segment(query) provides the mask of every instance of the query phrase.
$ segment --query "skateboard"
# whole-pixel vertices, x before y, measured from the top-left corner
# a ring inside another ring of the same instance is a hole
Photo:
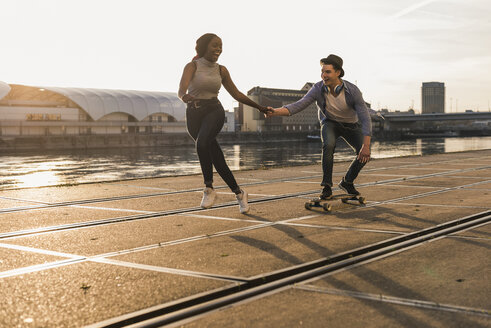
[[[325,211],[330,212],[332,209],[332,205],[328,202],[340,199],[344,204],[363,205],[366,203],[364,197],[359,195],[343,194],[337,194],[328,199],[324,199],[316,198],[309,201],[305,203],[305,208],[308,210],[312,210],[313,207],[322,207]]]

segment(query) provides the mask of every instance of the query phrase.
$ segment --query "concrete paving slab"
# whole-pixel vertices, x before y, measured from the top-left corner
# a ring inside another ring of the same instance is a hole
[[[298,182],[296,181],[291,181],[289,182],[273,183],[257,185],[252,186],[248,186],[244,189],[250,194],[254,194],[270,196],[301,192],[310,191],[321,190],[320,183],[317,185],[313,185],[309,183],[303,183],[303,181]]]
[[[361,184],[378,182],[379,183],[386,183],[386,181],[390,180],[399,179],[403,179],[409,177],[408,175],[394,175],[386,174],[382,171],[383,172],[377,172],[371,173],[362,171],[355,181],[355,186],[359,186]],[[339,182],[340,181],[335,181],[335,185],[336,187]]]
[[[22,207],[29,206],[35,206],[39,204],[33,202],[21,201],[6,199],[0,198],[0,209],[5,209]],[[0,193],[0,195],[3,195],[3,193]]]
[[[330,275],[311,283],[312,285],[338,289],[412,299],[483,309],[491,309],[491,283],[489,273],[491,262],[489,255],[491,245],[490,241],[445,238],[410,249],[401,253],[341,272]]]
[[[311,171],[313,168],[321,174],[320,165],[304,165],[306,166],[301,166],[277,168],[268,168],[256,170],[247,170],[233,171],[234,176],[240,185],[250,183],[265,181],[275,179],[281,179],[290,177],[307,176],[313,174],[309,172],[307,173],[301,171]],[[116,182],[113,184],[131,186],[135,188],[140,187],[146,187],[176,190],[177,185],[181,191],[182,190],[199,188],[203,188],[203,180],[202,176],[198,174],[198,175],[144,179]],[[214,186],[217,187],[226,185],[217,173],[214,171]],[[176,180],[179,183],[176,185]]]
[[[422,163],[421,158],[425,159],[424,163],[467,163],[470,159],[474,163],[479,163],[489,161],[490,154],[490,150],[476,150],[478,151],[458,152],[435,154],[415,155],[401,156],[397,156],[397,154],[393,154],[398,157],[386,158],[374,158],[369,162],[373,165],[377,165],[377,163],[382,162],[386,165],[393,165],[391,164],[400,165],[404,165],[418,163],[416,164]]]
[[[108,184],[118,186],[129,188],[137,190],[141,189],[141,191],[152,192],[183,190],[194,189],[203,187],[203,179],[200,174],[193,175],[170,177],[153,178],[145,179],[127,180],[116,182],[112,182]]]
[[[471,158],[478,160],[482,160],[489,159],[491,155],[489,149],[484,149],[482,150],[475,150],[458,152],[446,153],[449,155],[453,155],[456,159],[460,159],[465,160]],[[444,154],[439,154],[442,155]]]
[[[244,179],[250,179],[250,182],[254,182],[256,179],[260,181],[267,181],[275,179],[282,179],[294,177],[305,176],[310,176],[313,174],[320,174],[319,169],[319,166],[315,165],[307,165],[305,166],[286,167],[280,168],[271,168],[255,170],[247,171],[238,171],[234,172],[235,177],[244,181],[244,184],[247,180]],[[319,172],[319,173],[310,173],[312,172]]]
[[[399,186],[395,186],[387,184],[387,185],[360,186],[357,187],[362,196],[366,198],[367,202],[392,200],[398,198],[405,197],[420,194],[428,192],[440,190],[441,188],[434,187],[422,189],[417,186],[409,186],[406,188],[402,188]]]
[[[426,196],[421,198],[417,198],[417,200],[410,200],[413,202],[417,201],[418,203],[425,204],[429,204],[452,205],[457,206],[461,205],[470,206],[490,206],[490,198],[491,192],[471,189],[459,189],[433,195]]]
[[[313,189],[321,189],[322,175],[312,175],[312,177],[306,177],[302,179],[296,180],[293,179],[286,182],[290,183],[298,183],[309,184],[315,188]],[[338,185],[337,184],[342,178],[345,174],[346,172],[344,171],[340,171],[342,172],[333,172],[333,182],[336,187]]]
[[[256,170],[242,170],[233,172],[236,179],[240,185],[245,185],[252,183],[262,182],[277,179],[281,179],[308,176],[314,174],[321,175],[321,170],[320,165],[307,165],[301,166],[278,168],[268,168]],[[185,190],[190,189],[203,188],[203,180],[200,174],[190,176],[166,177],[160,178],[144,179],[125,181],[110,183],[115,185],[126,186],[133,188],[151,188],[167,190]],[[214,176],[214,187],[226,187],[226,184],[215,171]]]
[[[299,166],[276,168],[268,168],[259,170],[247,171],[238,171],[234,172],[235,177],[239,180],[254,182],[255,180],[262,181],[268,181],[278,179],[285,179],[301,177],[315,179],[319,180],[319,184],[322,176],[322,168],[319,161],[319,164]],[[343,176],[349,166],[350,162],[337,162],[334,164],[333,173],[334,176]]]
[[[451,157],[457,159],[461,159],[466,160],[470,158],[482,159],[482,158],[491,156],[490,155],[490,153],[489,149],[484,149],[482,150],[459,151],[437,154],[429,155],[431,156],[444,158]]]
[[[7,305],[0,307],[0,327],[79,327],[128,313],[230,284],[229,282],[134,269],[105,264],[83,262],[77,264],[19,276],[2,279],[2,289],[8,291],[0,294],[0,304]]]
[[[340,227],[356,229],[367,229],[382,230],[402,232],[408,232],[422,229],[483,211],[479,209],[462,207],[463,208],[413,205],[384,204],[379,206],[363,208],[364,207],[348,207],[346,204],[343,210],[335,211],[314,218],[302,220],[301,223],[309,224],[322,225],[329,227]]]
[[[246,302],[211,313],[181,326],[185,328],[229,327],[233,328],[260,327],[343,327],[347,328],[362,327],[369,328],[392,327],[448,328],[459,327],[489,327],[490,320],[484,317],[459,313],[452,313],[440,311],[386,303],[343,296],[331,295],[319,292],[291,288],[279,293],[273,294],[250,302]]]
[[[371,168],[387,168],[404,166],[409,165],[421,165],[421,156],[416,155],[414,156],[399,156],[388,158],[371,158],[369,164]],[[432,162],[436,160],[431,156],[427,156],[428,162]]]
[[[363,170],[360,174],[356,180],[356,184],[360,184],[384,180],[393,179],[403,177],[399,175],[386,175],[381,171],[369,171]],[[306,179],[301,180],[302,183],[310,183],[317,188],[321,189],[322,176],[317,176],[319,177],[314,177]],[[338,183],[342,180],[346,173],[346,171],[340,171],[338,172],[333,172],[333,182],[334,188],[337,188]]]
[[[190,192],[158,196],[120,200],[94,203],[90,205],[93,207],[119,209],[147,211],[163,211],[187,208],[195,207],[199,207],[202,199],[202,191],[199,192]],[[228,203],[226,202],[237,201],[233,193],[223,192],[221,190],[217,190],[218,196],[215,204]]]
[[[19,245],[86,256],[90,256],[161,243],[197,236],[201,236],[227,230],[250,226],[257,223],[236,221],[216,220],[192,217],[178,216],[168,216],[164,217],[126,222],[121,223],[70,230],[3,240],[4,243]]]
[[[445,172],[449,172],[453,170],[448,170],[431,168],[409,167],[410,168],[402,167],[398,167],[400,168],[386,169],[382,171],[384,174],[391,175],[408,176],[406,177],[421,176],[431,174],[444,174]],[[362,170],[360,174],[364,174]]]
[[[482,183],[468,187],[468,189],[489,190],[491,190],[491,182],[486,182],[488,183]],[[485,179],[488,180],[490,179]]]
[[[472,230],[463,231],[453,235],[452,236],[468,237],[473,238],[480,238],[484,239],[491,240],[491,224],[487,224],[487,225],[472,229]]]
[[[309,167],[299,167],[297,171],[297,175],[299,174],[302,176],[308,177],[310,176],[313,178],[318,178],[316,179],[322,178],[322,167],[320,161],[319,164],[313,165]],[[349,167],[350,163],[351,162],[336,162],[334,163],[333,172],[333,176],[340,176],[344,175]],[[368,167],[368,163],[366,167]]]
[[[334,231],[330,230],[279,225],[202,240],[189,243],[164,247],[134,254],[130,254],[114,257],[114,259],[131,262],[225,275],[249,277],[329,256],[367,244],[390,238],[387,234],[350,231]]]
[[[483,169],[479,170],[464,172],[459,172],[458,175],[461,176],[468,176],[472,177],[475,176],[483,178],[491,178],[491,169]],[[489,165],[489,161],[487,164]]]
[[[66,259],[66,258],[57,256],[42,254],[34,253],[21,250],[14,249],[3,247],[3,243],[0,243],[0,273],[6,271],[13,270],[19,268],[35,265]]]
[[[431,177],[419,179],[413,179],[401,181],[398,181],[390,184],[394,185],[397,184],[397,185],[410,186],[429,186],[439,188],[448,188],[470,184],[472,184],[481,181],[485,181],[488,179],[484,178],[477,180],[474,178],[453,178],[446,176],[439,176],[435,177]]]
[[[489,165],[489,161],[476,161],[473,159],[469,160],[463,161],[447,161],[428,164],[422,164],[419,168],[433,169],[450,170],[466,170],[474,168],[478,168]]]
[[[154,193],[145,191],[130,189],[103,183],[96,183],[94,184],[84,184],[73,186],[47,187],[10,190],[2,191],[1,196],[10,197],[27,201],[35,201],[51,203],[56,203],[79,200],[123,196],[132,195]]]
[[[115,211],[109,211],[86,208],[74,207],[59,207],[57,208],[50,208],[8,213],[0,213],[0,233],[10,232],[58,225],[75,223],[91,221],[110,218],[121,217],[136,214],[138,213]]]
[[[238,207],[236,206],[225,208],[220,208],[205,210],[198,212],[193,213],[195,214],[230,218],[260,220],[258,221],[271,222],[302,217],[309,215],[318,215],[319,213],[312,212],[305,209],[304,204],[309,198],[301,198],[297,197],[295,198],[291,198],[262,203],[254,203],[250,204],[250,211],[246,214],[242,214],[238,211]],[[311,197],[317,196],[317,193]]]

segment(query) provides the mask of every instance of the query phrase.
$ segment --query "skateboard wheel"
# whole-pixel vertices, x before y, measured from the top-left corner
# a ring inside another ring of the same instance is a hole
[[[311,207],[311,203],[307,202],[305,203],[305,207],[307,210],[311,210],[312,206]]]
[[[326,203],[324,203],[322,207],[323,207],[324,211],[330,212],[332,208],[332,206],[330,204]]]
[[[360,204],[365,204],[365,198],[363,197],[359,197],[358,200]]]

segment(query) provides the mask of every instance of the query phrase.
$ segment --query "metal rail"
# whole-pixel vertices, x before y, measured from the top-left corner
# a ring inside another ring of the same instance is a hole
[[[338,254],[332,257],[325,258],[255,277],[242,284],[238,284],[227,288],[223,288],[147,309],[128,314],[91,325],[86,328],[102,327],[107,328],[132,327],[161,327],[167,325],[176,324],[184,320],[227,306],[291,285],[324,275],[342,269],[346,269],[353,266],[382,257],[386,257],[392,253],[397,253],[420,244],[480,225],[487,224],[491,221],[491,210],[458,219],[415,232]]]

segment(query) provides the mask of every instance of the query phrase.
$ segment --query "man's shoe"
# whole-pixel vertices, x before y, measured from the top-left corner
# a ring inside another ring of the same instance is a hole
[[[341,182],[337,185],[348,194],[351,195],[360,195],[360,194],[355,188],[353,183],[346,182],[344,178],[343,178]]]
[[[216,193],[214,189],[206,186],[203,192],[203,196],[200,207],[201,206],[203,208],[208,208],[212,207],[216,199]]]
[[[248,204],[248,193],[245,191],[241,189],[241,193],[240,194],[236,194],[236,197],[239,205],[239,209],[240,213],[244,214],[248,212],[250,208]]]
[[[319,197],[319,198],[323,200],[327,200],[332,198],[332,190],[330,186],[324,186],[324,187]]]

